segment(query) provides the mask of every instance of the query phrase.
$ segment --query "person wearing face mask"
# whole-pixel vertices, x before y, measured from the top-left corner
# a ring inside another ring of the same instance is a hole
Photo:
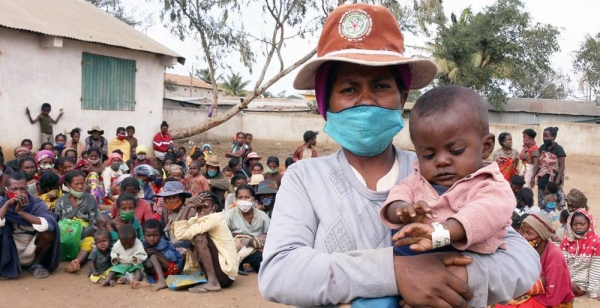
[[[270,180],[275,182],[278,188],[281,186],[281,180],[283,175],[279,172],[279,168],[280,164],[278,158],[274,156],[270,156],[267,160],[266,172],[263,175],[265,180]]]
[[[54,168],[54,163],[55,157],[52,151],[46,150],[42,150],[37,153],[35,157],[36,162],[39,167],[40,174],[42,174],[48,171],[52,172]]]
[[[203,174],[207,180],[211,192],[215,194],[219,200],[220,207],[225,201],[226,194],[229,190],[230,184],[221,170],[219,159],[217,155],[209,155],[206,159]],[[218,211],[222,211],[223,209],[219,207]]]
[[[31,157],[26,157],[19,160],[18,169],[24,177],[27,182],[27,189],[29,194],[33,195],[37,195],[37,191],[36,186],[38,182],[37,171],[37,166],[35,160]]]
[[[177,180],[169,178],[164,185],[162,192],[156,195],[156,196],[164,199],[164,206],[161,213],[162,218],[161,219],[165,226],[164,233],[166,237],[170,240],[182,255],[185,255],[185,253],[190,246],[190,241],[183,241],[176,237],[173,232],[172,227],[173,222],[178,221],[181,217],[181,213],[183,213],[186,207],[186,199],[193,197],[189,192],[185,190],[184,186]]]
[[[79,171],[75,170],[67,173],[64,178],[64,184],[69,188],[69,192],[58,199],[55,206],[54,211],[58,216],[59,220],[64,219],[74,219],[81,220],[83,225],[82,238],[80,245],[80,251],[67,267],[65,271],[71,273],[77,272],[86,261],[89,254],[92,250],[93,235],[98,228],[98,204],[95,198],[84,190],[84,186],[85,176]]]
[[[158,174],[156,170],[150,165],[143,164],[138,166],[133,169],[133,175],[138,181],[140,185],[141,189],[141,198],[149,202],[154,203],[156,198],[155,193],[152,187],[151,182]],[[157,206],[157,212],[159,209]]]
[[[537,178],[538,190],[538,202],[540,206],[544,198],[544,193],[547,182],[553,182],[558,185],[562,195],[562,189],[564,182],[566,153],[562,147],[555,140],[557,136],[558,128],[556,127],[547,127],[543,133],[543,139],[544,143],[540,148],[540,153],[539,162],[533,173],[534,176],[531,182],[531,186],[534,187]]]
[[[600,273],[600,238],[595,232],[594,221],[591,214],[587,212],[583,207],[574,212],[567,221],[568,228],[567,234],[562,241],[560,247],[569,267],[571,278],[571,286],[575,296],[582,296],[587,292],[592,299],[598,299],[597,294],[599,289]]]
[[[95,198],[98,203],[102,203],[105,196],[105,191],[104,184],[100,177],[106,166],[102,162],[102,157],[101,150],[97,148],[91,148],[88,150],[89,154],[89,159],[84,162],[84,174],[86,174],[85,183],[85,188],[87,192],[91,194]]]
[[[63,149],[65,149],[66,141],[66,135],[59,133],[59,134],[55,136],[55,143],[54,148],[60,153],[62,153]]]
[[[230,190],[226,197],[223,211],[227,211],[236,206],[236,192],[239,187],[243,185],[247,185],[248,184],[248,180],[246,176],[240,174],[236,174],[231,178],[230,183]]]
[[[131,157],[131,145],[127,139],[127,135],[125,127],[118,127],[116,132],[116,136],[108,142],[108,153],[113,153],[116,149],[121,150],[122,154],[122,161],[128,161]]]
[[[122,226],[127,225],[132,226],[136,234],[136,238],[140,240],[140,241],[144,239],[143,233],[143,229],[140,222],[135,216],[136,200],[135,196],[126,192],[122,192],[116,202],[118,213],[113,220],[107,223],[106,227],[110,234],[111,245],[114,245],[119,239],[118,231]]]
[[[557,307],[566,308],[573,307],[573,303],[574,295],[571,289],[569,268],[564,258],[560,249],[549,241],[553,233],[552,222],[543,215],[539,214],[531,214],[524,219],[521,225],[520,233],[531,245],[536,250],[540,257],[540,261],[542,268],[540,276],[532,288],[525,294],[512,300],[507,305],[497,304],[493,308],[540,307]]]
[[[266,213],[271,219],[274,204],[275,204],[276,195],[278,191],[277,186],[275,182],[271,180],[264,180],[259,183],[257,187],[256,194],[257,203],[256,207],[260,210]]]
[[[129,160],[126,163],[130,170],[132,170],[136,167],[143,164],[148,165],[152,167],[154,166],[152,159],[148,158],[147,153],[147,147],[144,145],[138,145],[136,149],[136,156],[134,159],[133,157]]]
[[[117,153],[112,153],[107,161],[107,165],[102,173],[102,177],[103,185],[105,189],[105,196],[110,196],[111,194],[110,188],[112,184],[119,176],[123,175],[123,171],[119,168],[121,167],[123,161],[121,155]]]
[[[467,306],[482,307],[514,298],[526,292],[540,275],[539,255],[510,227],[503,239],[510,248],[490,255],[482,256],[469,252],[452,252],[405,257],[393,255],[391,234],[377,218],[379,210],[388,196],[390,188],[414,172],[412,165],[417,160],[415,154],[395,147],[392,141],[404,126],[402,112],[409,90],[424,88],[437,76],[436,62],[420,57],[404,56],[404,39],[396,17],[385,7],[359,3],[339,6],[330,13],[324,25],[317,47],[317,56],[306,63],[298,72],[293,86],[299,90],[315,90],[318,110],[325,121],[324,132],[341,146],[341,150],[329,156],[297,161],[287,170],[278,191],[259,275],[259,288],[263,297],[271,301],[298,306],[316,306],[346,303],[360,297],[373,298],[401,295],[406,306]]]
[[[270,220],[267,214],[255,207],[256,197],[254,190],[250,185],[241,185],[236,191],[236,207],[230,210],[225,213],[225,219],[230,230],[234,237],[238,235],[246,235],[254,237],[261,237],[265,236],[269,230]],[[253,271],[259,272],[262,260],[262,251],[257,251],[241,260],[239,269],[241,274],[247,274]]]

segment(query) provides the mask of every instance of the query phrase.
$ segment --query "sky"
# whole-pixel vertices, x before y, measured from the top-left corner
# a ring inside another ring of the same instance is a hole
[[[524,0],[527,11],[531,14],[533,22],[548,23],[557,27],[562,31],[559,39],[560,51],[551,58],[553,67],[570,76],[573,81],[577,79],[572,70],[572,54],[584,40],[585,35],[594,35],[600,31],[600,19],[598,15],[600,8],[600,1],[592,0],[572,0],[568,1],[554,0]],[[126,5],[137,10],[138,14],[152,15],[153,24],[142,31],[142,32],[186,58],[186,64],[176,66],[168,72],[184,75],[189,75],[193,69],[208,67],[201,57],[202,53],[200,43],[193,38],[187,38],[184,42],[178,39],[165,28],[159,18],[158,12],[161,6],[156,2],[147,2],[147,0],[126,0]],[[289,41],[285,47],[283,55],[286,66],[301,58],[316,46],[318,37],[313,36],[305,39],[296,38]],[[242,17],[245,29],[258,35],[269,28],[265,23],[270,17],[264,17],[259,7],[251,7],[246,9]],[[480,12],[485,6],[491,5],[496,1],[490,0],[444,0],[443,4],[447,17],[453,12],[459,15],[464,8],[470,6],[474,13]],[[240,63],[239,58],[231,57],[227,60],[232,72],[238,72],[247,80],[251,81],[247,89],[253,86],[259,75],[265,58],[259,54],[252,74]],[[284,91],[288,94],[297,94],[302,92],[294,90],[292,84],[297,71],[296,70],[280,80],[268,90],[274,94]],[[427,40],[423,37],[417,37],[405,33],[405,44],[420,46],[424,46]],[[267,71],[265,81],[277,73],[279,65],[272,65]],[[407,48],[406,55],[420,53],[415,49]],[[572,81],[571,87],[576,90],[577,86],[576,82]],[[230,71],[221,71],[229,75]]]

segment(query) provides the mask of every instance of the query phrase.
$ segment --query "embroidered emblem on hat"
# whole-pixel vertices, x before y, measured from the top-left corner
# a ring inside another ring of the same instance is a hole
[[[363,38],[369,35],[372,29],[372,19],[364,10],[356,9],[354,10],[350,10],[344,13],[340,19],[339,26],[339,34],[343,37],[352,42],[357,42],[362,41]]]

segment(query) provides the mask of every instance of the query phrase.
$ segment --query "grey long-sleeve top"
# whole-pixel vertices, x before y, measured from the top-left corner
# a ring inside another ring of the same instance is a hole
[[[329,156],[300,161],[293,165],[287,170],[278,193],[259,275],[259,287],[263,297],[271,301],[298,306],[316,306],[345,303],[359,297],[380,297],[398,294],[394,271],[391,232],[379,221],[378,212],[390,191],[378,192],[368,189],[358,180],[342,151]],[[504,239],[508,246],[508,250],[500,250],[490,256],[464,252],[475,260],[467,266],[469,286],[475,290],[475,296],[468,304],[474,307],[484,307],[489,304],[508,300],[525,293],[538,278],[541,270],[539,256],[531,246],[513,230],[509,229],[508,235]],[[414,153],[396,150],[400,171],[396,183],[410,175],[412,162],[416,160]]]

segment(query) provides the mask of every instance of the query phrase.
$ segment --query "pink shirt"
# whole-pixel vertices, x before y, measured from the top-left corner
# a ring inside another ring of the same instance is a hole
[[[504,178],[498,167],[497,163],[484,162],[484,167],[456,182],[447,192],[440,196],[431,185],[420,173],[418,169],[418,163],[415,163],[415,172],[392,188],[384,206],[380,209],[380,218],[387,227],[394,229],[404,226],[392,223],[385,218],[389,203],[396,201],[402,201],[413,203],[423,200],[432,208],[437,215],[436,221],[442,223],[451,218],[460,222],[466,231],[466,241],[452,242],[453,246],[459,250],[469,250],[477,253],[486,254],[494,253],[498,248],[507,249],[506,243],[502,239],[507,233],[506,228],[511,225],[511,217],[515,208],[516,200],[508,182]]]

